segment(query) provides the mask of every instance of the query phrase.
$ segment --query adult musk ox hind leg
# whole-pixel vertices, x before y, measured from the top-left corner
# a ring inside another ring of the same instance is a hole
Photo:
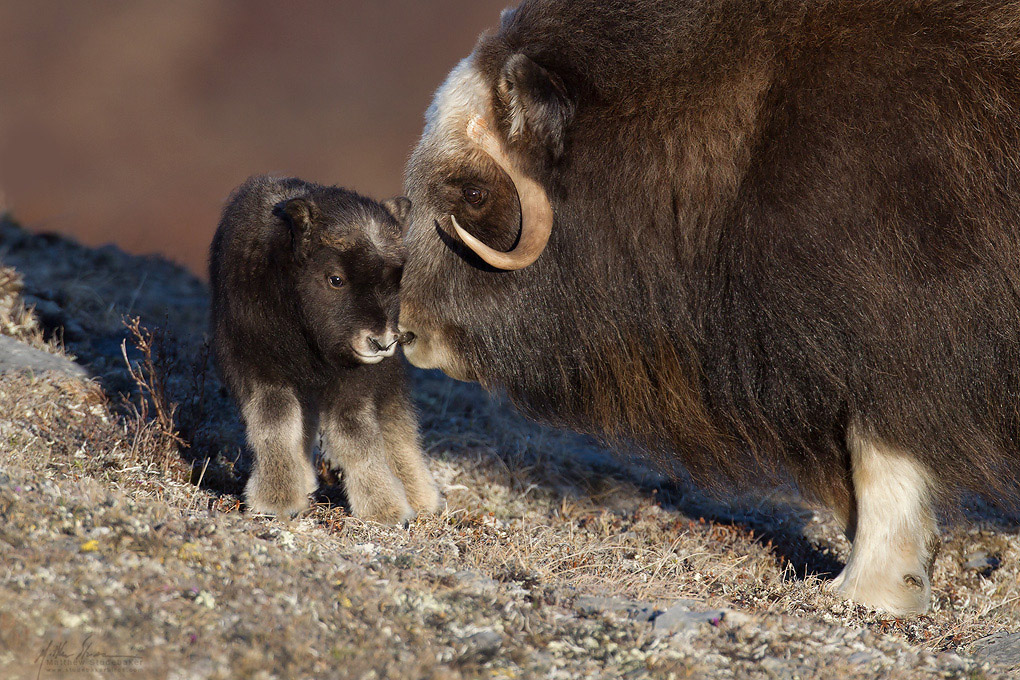
[[[847,528],[853,545],[847,565],[832,583],[834,589],[856,602],[896,615],[909,615],[927,612],[931,598],[931,573],[938,544],[937,529],[932,506],[932,484],[927,471],[910,453],[888,445],[872,433],[858,425],[851,425],[847,436],[850,454],[855,505],[855,512]]]

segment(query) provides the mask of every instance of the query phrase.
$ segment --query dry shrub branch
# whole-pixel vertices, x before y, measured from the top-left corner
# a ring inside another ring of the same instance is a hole
[[[152,462],[157,463],[161,471],[169,472],[179,460],[179,450],[188,446],[175,427],[175,415],[179,406],[171,400],[168,388],[169,377],[173,362],[168,354],[161,330],[151,331],[141,325],[140,319],[136,317],[125,320],[124,324],[131,334],[134,345],[141,355],[141,359],[133,363],[129,357],[126,339],[121,346],[122,354],[128,370],[138,389],[139,395],[137,401],[128,400],[126,404],[129,412],[138,423],[132,448],[137,457],[144,458],[147,451]]]

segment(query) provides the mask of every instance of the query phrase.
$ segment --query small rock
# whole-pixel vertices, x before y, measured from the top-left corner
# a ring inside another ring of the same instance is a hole
[[[720,610],[696,611],[690,606],[699,604],[689,600],[683,600],[653,618],[653,630],[660,632],[675,632],[694,629],[707,625],[718,626],[725,617],[726,611]]]
[[[88,378],[87,373],[84,368],[70,360],[35,348],[27,344],[10,337],[0,335],[0,373],[27,371],[39,373],[52,371],[73,377]]]
[[[982,550],[967,555],[963,566],[965,570],[989,573],[999,567],[1000,563],[1000,559],[994,555],[990,555],[986,552]]]
[[[293,548],[295,545],[295,541],[294,534],[290,532],[285,530],[281,530],[278,536],[278,540],[281,546],[285,548]]]
[[[1004,666],[1010,670],[1020,669],[1020,632],[1010,633],[1003,631],[978,640],[973,644],[972,649],[973,656],[980,662],[985,662],[999,666]]]
[[[492,659],[500,649],[502,642],[502,635],[491,629],[486,629],[478,632],[462,640],[462,649],[459,655],[460,662],[482,664]]]
[[[656,615],[656,609],[650,603],[630,600],[620,598],[582,595],[575,600],[574,606],[585,615],[598,615],[613,614],[635,620],[646,622],[651,621]]]
[[[197,605],[204,606],[209,609],[214,609],[216,605],[214,596],[207,591],[203,590],[196,595],[195,602]]]
[[[760,667],[768,674],[770,678],[788,678],[793,677],[792,666],[790,662],[781,660],[775,657],[766,657],[759,662]]]
[[[873,661],[877,657],[874,653],[866,651],[858,651],[850,655],[847,659],[848,663],[855,665],[865,665]]]
[[[936,657],[939,667],[942,668],[953,671],[962,671],[967,669],[968,663],[957,654],[950,652],[942,652]]]
[[[64,611],[58,612],[58,617],[60,624],[66,628],[76,628],[89,621],[89,616],[86,614],[74,614]]]
[[[468,594],[480,596],[489,595],[495,593],[498,589],[499,583],[495,580],[477,572],[466,570],[454,573],[450,578],[454,584]]]
[[[354,550],[357,552],[369,557],[372,557],[379,553],[380,548],[373,543],[363,543],[354,545]]]

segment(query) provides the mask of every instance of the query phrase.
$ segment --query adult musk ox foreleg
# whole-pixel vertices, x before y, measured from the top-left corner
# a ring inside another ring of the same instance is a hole
[[[852,549],[847,565],[831,585],[834,589],[858,603],[896,615],[908,615],[926,612],[930,606],[932,569],[939,542],[932,504],[932,482],[928,471],[908,452],[888,444],[861,426],[855,425],[849,429],[847,442],[850,454],[856,511],[849,527]]]

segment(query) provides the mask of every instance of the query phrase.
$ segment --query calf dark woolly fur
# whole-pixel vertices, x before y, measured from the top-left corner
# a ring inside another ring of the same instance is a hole
[[[435,510],[440,499],[422,458],[402,364],[393,357],[397,342],[398,289],[404,257],[400,234],[409,207],[406,198],[380,204],[345,190],[292,179],[252,178],[235,191],[225,209],[211,248],[212,330],[217,363],[242,412],[256,464],[246,487],[246,504],[255,511],[286,513],[302,510],[317,485],[310,454],[321,422],[327,460],[343,471],[343,480],[353,514],[378,521],[402,523],[418,512]]]
[[[441,340],[446,352],[419,360],[508,391],[524,409],[559,424],[631,438],[668,459],[678,457],[699,479],[761,482],[761,471],[791,472],[805,490],[829,503],[867,554],[875,573],[846,575],[877,582],[896,540],[859,536],[869,502],[902,503],[920,571],[932,555],[930,500],[950,500],[963,487],[1015,508],[1020,463],[1020,3],[997,0],[772,0],[615,0],[593,4],[579,0],[527,1],[504,16],[500,30],[482,37],[474,53],[437,95],[423,139],[408,167],[407,192],[414,202],[401,323],[423,339]],[[512,187],[466,143],[455,104],[480,83],[481,111],[521,167],[545,187],[556,215],[548,247],[533,266],[502,273],[483,266],[448,234],[449,214],[490,246],[505,250],[515,243],[520,214]],[[927,608],[926,590],[912,600],[852,587],[838,582],[854,599],[904,614]],[[487,188],[491,199],[484,210],[464,205],[456,188],[466,184]]]

